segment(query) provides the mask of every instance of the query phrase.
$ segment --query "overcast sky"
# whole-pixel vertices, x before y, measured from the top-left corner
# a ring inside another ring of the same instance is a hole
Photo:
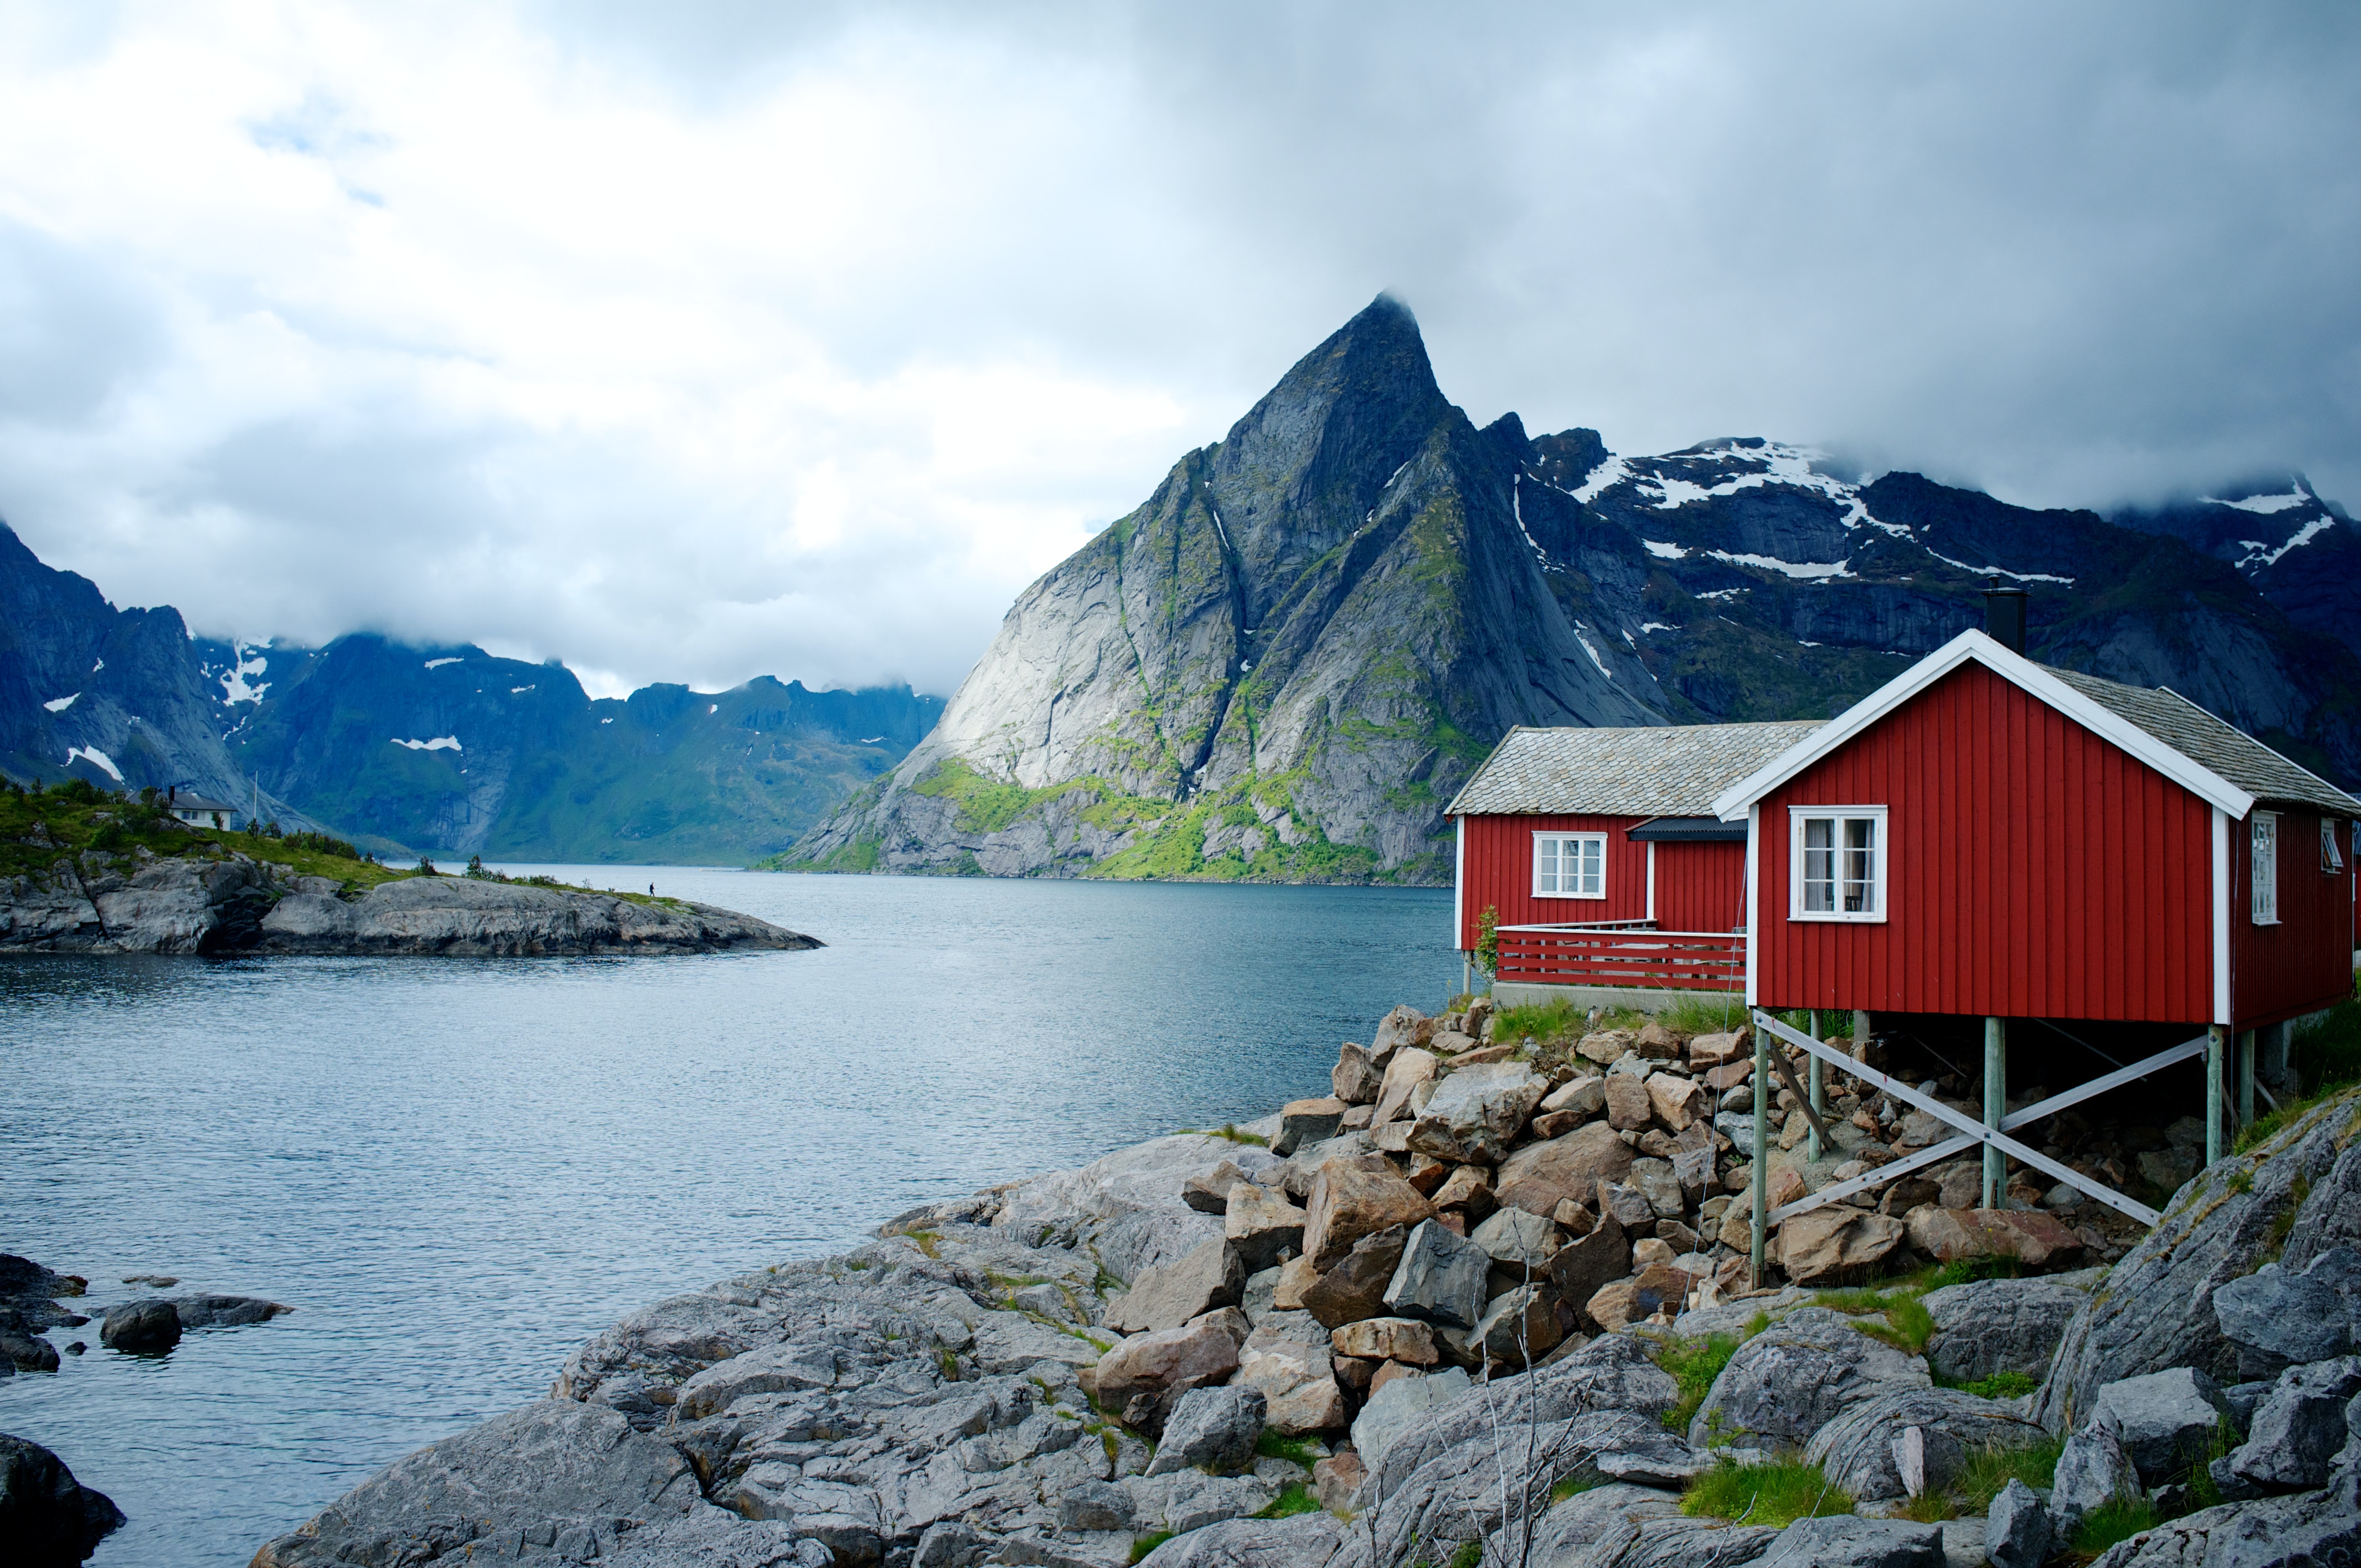
[[[1819,444],[1866,467],[1908,466],[2033,504],[2103,505],[2290,466],[2361,505],[2361,5],[1085,5],[306,4],[0,4],[0,512],[48,562],[89,575],[117,604],[176,604],[202,631],[316,641],[358,628],[568,661],[601,693],[663,679],[719,687],[767,672],[820,685],[902,678],[947,694],[1024,584],[1147,496],[1179,455],[1220,434],[1297,357],[1385,288],[1418,312],[1445,392],[1481,423],[1513,408],[1535,433],[1584,423],[1629,454],[1747,433]]]

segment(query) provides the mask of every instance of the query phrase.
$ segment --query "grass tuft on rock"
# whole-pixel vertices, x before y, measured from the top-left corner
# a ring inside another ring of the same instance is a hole
[[[1847,1491],[1827,1479],[1819,1464],[1790,1460],[1748,1466],[1725,1458],[1694,1479],[1682,1499],[1682,1512],[1694,1517],[1717,1519],[1781,1529],[1800,1519],[1851,1514],[1856,1502]]]
[[[1550,1506],[1554,1506],[1607,1483],[1606,1476],[1594,1470],[1576,1473],[1562,1477],[1553,1485],[1548,1495]]]
[[[1971,1454],[1954,1486],[1971,1514],[1985,1513],[2011,1478],[2021,1481],[2032,1488],[2046,1490],[2053,1485],[2055,1469],[2063,1445],[2062,1439],[2049,1438],[2023,1448],[1984,1447]]]
[[[1133,1564],[1137,1564],[1158,1547],[1173,1538],[1175,1532],[1164,1530],[1146,1532],[1136,1538],[1130,1550],[1129,1562]]]
[[[1299,1480],[1287,1483],[1269,1505],[1252,1517],[1263,1519],[1279,1519],[1321,1511],[1321,1505],[1304,1482]]]
[[[1982,1378],[1961,1382],[1950,1382],[1938,1373],[1935,1379],[1938,1386],[1954,1387],[1982,1398],[1996,1400],[2014,1398],[2031,1393],[2038,1387],[2038,1381],[2028,1375],[2013,1370],[2004,1370]]]
[[[1919,1523],[1938,1524],[1960,1517],[1959,1511],[1946,1493],[1931,1490],[1907,1500],[1898,1516]]]
[[[2145,1498],[2117,1497],[2085,1515],[2070,1540],[2070,1551],[2084,1563],[2095,1559],[2114,1546],[2155,1527],[2159,1522],[2153,1504]]]
[[[1929,1311],[1916,1296],[1904,1296],[1883,1310],[1884,1323],[1855,1322],[1852,1327],[1912,1356],[1923,1354],[1936,1329]]]
[[[1265,1427],[1257,1436],[1255,1451],[1258,1456],[1285,1460],[1309,1469],[1325,1455],[1312,1441],[1286,1435],[1274,1428]]]
[[[1717,1334],[1699,1341],[1673,1341],[1666,1343],[1657,1357],[1657,1365],[1674,1377],[1680,1390],[1680,1399],[1662,1417],[1664,1426],[1674,1432],[1685,1433],[1717,1378],[1741,1343],[1737,1335]]]

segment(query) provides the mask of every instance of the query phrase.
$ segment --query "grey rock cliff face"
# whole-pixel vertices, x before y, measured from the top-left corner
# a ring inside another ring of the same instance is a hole
[[[1443,805],[1510,723],[1641,725],[1661,722],[1661,704],[1639,662],[1570,619],[1519,521],[1517,464],[1443,398],[1408,310],[1382,298],[1297,365],[1218,444],[1183,457],[1148,500],[1027,589],[930,736],[880,785],[856,798],[797,847],[801,861],[898,870],[1069,874],[1131,850],[1160,874],[1188,874],[1225,857],[1258,873],[1444,879]],[[990,803],[976,796],[972,780],[1002,787]]]
[[[644,904],[607,895],[451,877],[418,877],[394,881],[348,898],[328,879],[288,874],[283,867],[237,857],[219,861],[144,856],[137,866],[86,877],[15,878],[0,890],[0,951],[179,954],[280,953],[497,956],[817,948],[818,940],[747,916],[686,901]]]

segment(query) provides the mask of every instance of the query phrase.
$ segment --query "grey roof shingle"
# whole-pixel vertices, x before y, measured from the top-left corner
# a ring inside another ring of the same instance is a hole
[[[2231,784],[2260,799],[2308,805],[2327,812],[2361,817],[2361,803],[2169,689],[2136,687],[2068,670],[2043,665],[2047,673]]]
[[[1618,729],[1513,727],[1446,809],[1451,816],[1554,813],[1646,816],[1710,816],[1715,796],[1823,725],[1821,720]]]

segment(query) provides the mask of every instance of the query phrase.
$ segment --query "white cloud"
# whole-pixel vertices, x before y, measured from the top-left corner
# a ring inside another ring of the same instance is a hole
[[[2342,14],[2011,6],[1949,18],[1875,7],[1511,8],[1446,16],[1421,7],[868,7],[224,4],[22,6],[0,15],[0,510],[45,558],[92,576],[118,603],[174,603],[206,630],[316,640],[356,627],[566,658],[607,691],[653,679],[957,682],[1023,584],[1126,509],[1381,286],[1420,310],[1445,389],[1480,420],[1516,407],[1535,431],[1590,423],[1629,453],[1741,432],[1808,441],[2048,504],[2092,503],[2301,466],[2331,495],[2360,493],[2361,301],[2345,282],[2361,217],[2345,150],[2356,141],[2356,21]]]

